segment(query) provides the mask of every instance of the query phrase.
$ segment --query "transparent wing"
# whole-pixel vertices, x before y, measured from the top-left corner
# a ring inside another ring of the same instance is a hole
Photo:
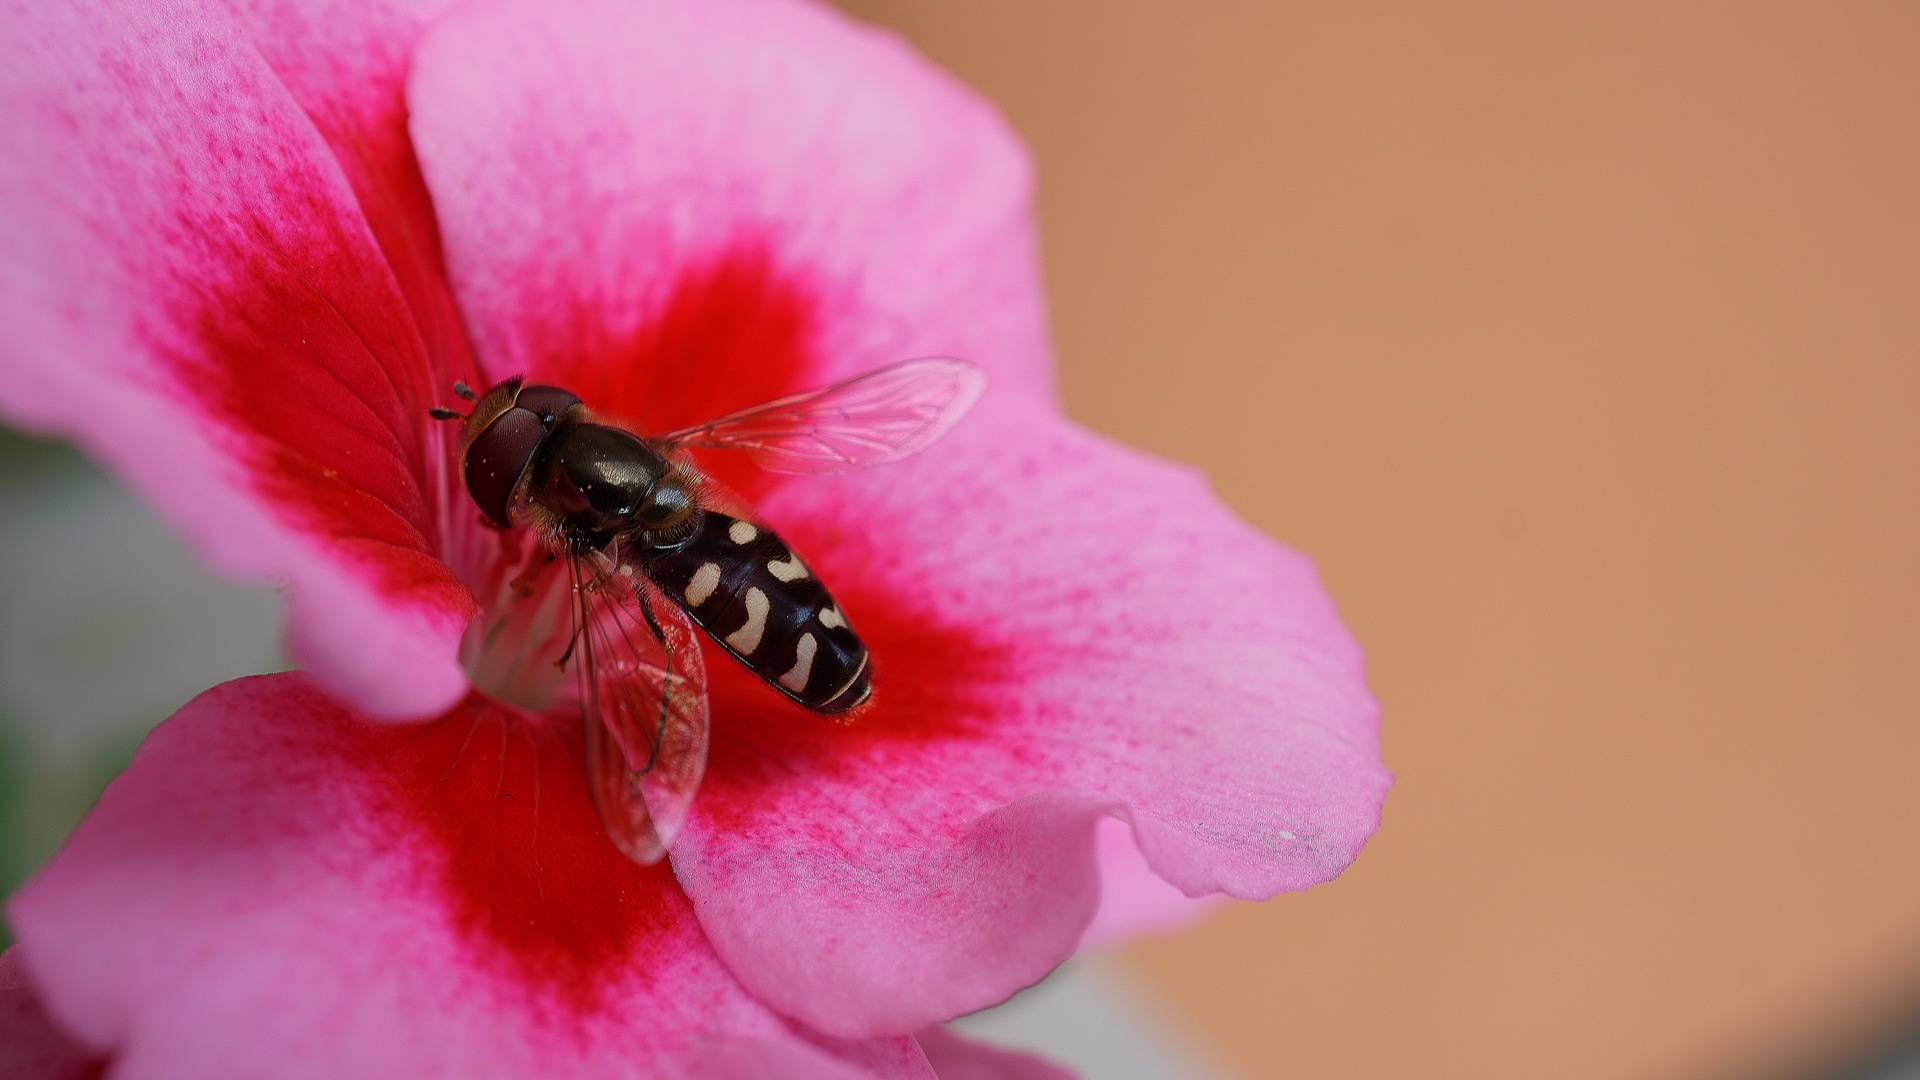
[[[706,679],[695,628],[686,615],[615,554],[592,553],[568,556],[574,596],[575,635],[570,663],[574,666],[581,706],[589,787],[607,835],[622,852],[643,865],[663,859],[682,825],[703,776],[708,753],[709,721]]]
[[[939,438],[967,412],[985,389],[985,373],[969,362],[948,358],[924,358],[896,363],[820,389],[791,395],[659,437],[669,446],[743,449],[760,468],[783,473],[836,473],[888,463],[917,453]]]

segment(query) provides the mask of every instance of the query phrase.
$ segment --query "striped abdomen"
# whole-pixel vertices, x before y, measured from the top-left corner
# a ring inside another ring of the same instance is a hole
[[[827,589],[772,531],[726,515],[705,510],[699,529],[689,541],[671,551],[638,553],[642,568],[651,580],[727,650],[768,683],[807,708],[826,713],[842,713],[865,702],[871,691],[867,649],[841,614]]]

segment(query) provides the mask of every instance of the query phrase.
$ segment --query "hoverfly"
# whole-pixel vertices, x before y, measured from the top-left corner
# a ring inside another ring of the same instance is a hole
[[[705,677],[694,625],[775,690],[815,713],[843,716],[867,703],[873,691],[868,651],[824,585],[778,535],[691,465],[686,449],[735,448],[768,472],[827,474],[891,463],[923,450],[955,424],[984,391],[985,373],[965,360],[931,358],[906,361],[660,435],[644,437],[589,411],[579,397],[564,389],[508,378],[481,395],[456,382],[455,394],[475,404],[469,414],[432,408],[435,419],[463,421],[461,465],[467,489],[489,525],[531,530],[552,560],[563,559],[571,591],[571,636],[558,665],[573,668],[582,717],[589,787],[609,838],[630,858],[647,865],[662,859],[685,818],[706,766],[709,720]]]

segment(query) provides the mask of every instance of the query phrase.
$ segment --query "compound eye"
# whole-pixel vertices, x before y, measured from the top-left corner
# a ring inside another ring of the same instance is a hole
[[[509,503],[512,493],[533,455],[545,437],[545,429],[538,415],[526,410],[509,408],[474,439],[464,453],[464,477],[469,491],[476,504],[497,526],[511,526]]]
[[[664,479],[650,490],[635,516],[642,526],[649,529],[659,529],[674,525],[685,519],[694,507],[693,497],[687,489],[673,479]]]

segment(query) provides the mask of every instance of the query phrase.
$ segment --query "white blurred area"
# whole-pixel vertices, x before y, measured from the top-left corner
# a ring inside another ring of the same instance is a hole
[[[1159,1012],[1117,956],[1084,953],[1056,970],[1049,978],[998,1007],[957,1020],[953,1027],[978,1041],[1035,1052],[1078,1073],[1085,1080],[1227,1080],[1228,1074],[1207,1059]]]
[[[144,734],[204,689],[246,675],[285,669],[280,597],[269,588],[238,586],[211,578],[143,504],[69,450],[0,434],[0,885],[9,893],[53,853],[115,774],[124,768]],[[1086,1080],[1222,1080],[1161,1017],[1115,959],[1095,954],[1077,959],[1001,1006],[961,1019],[955,1026],[977,1040],[1036,1052],[1074,1069]]]

